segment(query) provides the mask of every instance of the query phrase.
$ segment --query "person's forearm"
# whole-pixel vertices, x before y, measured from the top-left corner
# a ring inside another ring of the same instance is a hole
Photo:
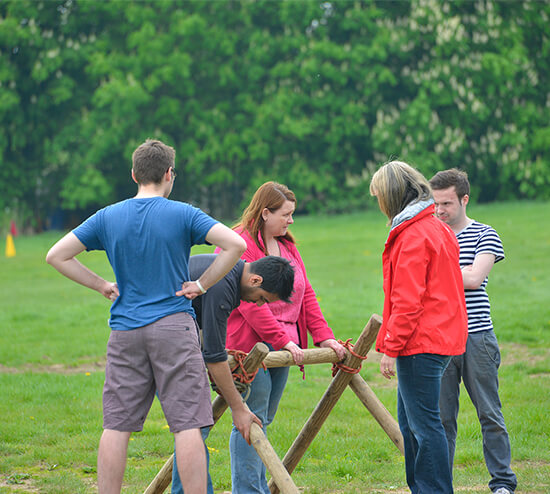
[[[102,278],[79,262],[76,258],[77,255],[84,251],[86,247],[80,241],[72,231],[57,242],[48,252],[45,261],[66,277],[76,282],[94,290],[101,291],[101,288],[105,285],[106,281]]]
[[[232,374],[227,361],[221,362],[207,363],[207,366],[214,381],[228,405],[233,411],[244,408],[244,403],[240,394],[234,384]]]
[[[240,258],[244,250],[238,248],[234,248],[230,250],[222,250],[216,257],[210,266],[204,272],[199,279],[202,287],[207,290],[224,277],[234,266]]]
[[[475,272],[471,268],[471,266],[469,266],[470,269],[463,268],[462,273],[464,288],[472,290],[480,287],[483,282],[485,278],[484,274]]]
[[[210,243],[217,246],[221,249],[216,258],[206,271],[199,278],[200,284],[205,291],[220,280],[232,269],[246,249],[246,242],[235,232],[220,223],[218,223],[211,228],[206,236],[206,240]]]
[[[241,434],[247,443],[250,444],[250,428],[253,422],[261,426],[261,422],[249,409],[234,385],[232,375],[227,361],[214,363],[207,363],[208,368],[212,377],[220,390],[224,398],[231,409],[233,422],[234,425]]]
[[[464,287],[466,289],[476,289],[481,286],[493,267],[496,257],[493,253],[483,253],[476,255],[473,264],[461,267]]]
[[[476,284],[471,273],[471,271],[469,272],[463,270],[462,273],[464,288],[467,289],[474,289],[478,288],[481,284]]]
[[[48,261],[55,269],[68,278],[80,284],[96,291],[101,292],[102,287],[108,282],[82,264],[77,259],[73,258],[62,260],[53,258]]]

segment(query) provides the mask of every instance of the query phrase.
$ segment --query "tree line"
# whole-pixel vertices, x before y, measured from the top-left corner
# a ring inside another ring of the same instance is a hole
[[[39,230],[57,213],[79,216],[136,192],[129,175],[132,150],[148,137],[161,139],[175,148],[178,174],[172,197],[190,202],[220,217],[234,219],[259,183],[273,179],[287,184],[297,194],[299,212],[346,212],[370,205],[367,186],[375,169],[390,157],[406,160],[428,176],[452,165],[467,171],[473,185],[472,196],[479,201],[550,197],[550,139],[549,30],[550,3],[533,1],[330,1],[158,1],[10,0],[0,3],[0,210],[15,211]]]

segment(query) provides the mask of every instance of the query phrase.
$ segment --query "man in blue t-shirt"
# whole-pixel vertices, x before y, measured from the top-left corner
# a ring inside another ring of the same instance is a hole
[[[133,151],[131,176],[139,187],[136,196],[100,210],[56,243],[48,252],[46,260],[62,274],[76,282],[97,291],[113,302],[109,323],[112,330],[108,343],[103,400],[103,431],[98,450],[98,488],[100,494],[120,493],[125,468],[127,447],[131,432],[141,430],[156,392],[171,430],[175,436],[178,466],[185,489],[195,493],[206,493],[206,459],[200,428],[212,424],[210,393],[191,301],[217,283],[231,270],[246,248],[244,240],[230,229],[188,204],[168,199],[175,179],[175,150],[159,141],[148,140]],[[191,246],[207,242],[219,246],[222,251],[198,279],[190,281],[188,265]],[[114,271],[116,283],[108,282],[81,264],[75,257],[85,250],[104,250]],[[250,424],[257,418],[247,410],[231,382],[231,386],[221,390],[228,403],[244,437],[248,439]]]
[[[500,238],[493,228],[468,218],[466,214],[470,188],[466,173],[456,169],[450,169],[436,174],[430,181],[433,191],[436,216],[451,227],[457,237],[460,249],[460,264],[462,269],[468,317],[468,337],[465,354],[452,358],[442,378],[440,400],[441,419],[447,435],[451,471],[453,462],[456,441],[460,386],[461,379],[477,411],[482,430],[484,458],[491,477],[489,488],[496,494],[512,494],[517,486],[517,479],[511,468],[511,445],[501,409],[501,403],[498,392],[498,369],[501,357],[491,318],[489,299],[486,290],[489,274],[494,264],[504,259],[504,252]]]

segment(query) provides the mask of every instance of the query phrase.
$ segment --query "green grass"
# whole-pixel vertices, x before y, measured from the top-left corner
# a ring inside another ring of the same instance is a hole
[[[30,492],[51,493],[90,493],[95,491],[97,445],[101,432],[101,395],[105,348],[108,337],[108,300],[63,278],[43,261],[47,250],[62,234],[51,232],[41,235],[15,238],[16,258],[0,257],[0,390],[0,493]],[[548,306],[550,282],[550,203],[519,202],[468,207],[470,216],[494,226],[502,237],[507,258],[492,270],[489,285],[495,328],[502,347],[503,361],[500,374],[501,396],[512,443],[513,465],[519,479],[518,493],[543,493],[550,492],[550,427],[546,419],[550,412],[550,310]],[[388,231],[382,214],[374,212],[330,217],[297,217],[293,229],[312,282],[326,317],[339,339],[357,338],[372,313],[382,313],[381,254]],[[309,494],[330,492],[347,493],[406,492],[402,457],[350,389],[346,391],[293,474],[293,480]],[[269,438],[282,458],[330,382],[330,365],[320,365],[307,368],[305,381],[294,367],[276,419],[269,431]],[[167,429],[160,407],[156,401],[141,433],[132,436],[123,492],[138,493],[144,490],[172,451],[173,440]],[[465,392],[461,398],[454,486],[458,492],[487,492],[488,475],[483,460],[480,431],[475,412]],[[210,434],[211,471],[216,491],[231,490],[227,444],[231,418],[227,413]],[[373,357],[365,363],[361,373],[394,416],[396,407],[395,381],[389,383],[380,377]],[[103,253],[88,253],[80,256],[84,263],[110,280],[113,276]],[[194,253],[209,251],[199,247]]]

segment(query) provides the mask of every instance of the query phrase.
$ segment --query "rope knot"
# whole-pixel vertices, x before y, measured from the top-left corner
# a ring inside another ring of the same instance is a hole
[[[352,374],[356,374],[360,372],[362,365],[361,363],[358,368],[354,368],[339,362],[333,364],[332,369],[332,378],[337,374],[338,370]],[[367,359],[367,355],[363,356],[359,354],[353,350],[354,346],[351,342],[352,341],[351,337],[344,342],[342,340],[338,340],[338,343],[345,347],[352,355],[356,357],[362,361]]]
[[[235,366],[231,369],[233,376],[234,381],[249,384],[253,381],[259,369],[251,373],[247,372],[244,366],[244,361],[248,354],[248,353],[238,350],[228,350],[228,354],[233,356],[235,360]],[[262,361],[261,365],[264,370],[268,370]],[[240,369],[241,373],[235,372]]]
[[[259,369],[251,373],[246,371],[244,365],[244,361],[248,354],[245,352],[238,350],[228,350],[227,354],[234,356],[235,364],[231,370],[235,386],[239,392],[241,394],[245,393],[244,402],[247,398],[250,391],[250,384],[254,379]],[[218,388],[210,376],[211,386],[216,393],[221,394]],[[262,366],[264,370],[268,370],[262,361]]]

